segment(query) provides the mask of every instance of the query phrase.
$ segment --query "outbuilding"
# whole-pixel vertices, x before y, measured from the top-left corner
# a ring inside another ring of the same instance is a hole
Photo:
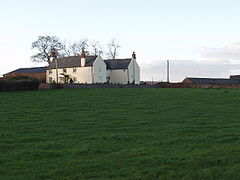
[[[46,72],[47,68],[46,66],[44,67],[40,67],[24,68],[20,68],[10,72],[3,75],[4,78],[11,77],[30,77],[37,78],[43,81],[45,81],[46,77]]]

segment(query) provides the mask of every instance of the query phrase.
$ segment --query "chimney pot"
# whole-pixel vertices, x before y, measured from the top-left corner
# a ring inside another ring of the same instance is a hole
[[[135,52],[133,52],[132,57],[134,59],[136,59],[136,56]]]
[[[50,53],[50,57],[56,58],[57,56],[57,52],[54,48]]]
[[[83,50],[80,56],[81,58],[85,58],[86,56],[84,51]]]

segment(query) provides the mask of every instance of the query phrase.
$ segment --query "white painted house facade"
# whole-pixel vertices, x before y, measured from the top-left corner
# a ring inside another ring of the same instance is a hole
[[[122,59],[104,60],[107,66],[107,82],[115,84],[115,83],[126,84],[131,83],[136,84],[140,84],[140,68],[135,59],[131,58],[133,59]]]
[[[86,84],[100,83],[126,84],[130,83],[140,84],[140,69],[136,61],[136,56],[133,52],[132,58],[126,59],[112,59],[104,60],[99,56],[86,56],[83,54],[80,56],[74,56],[68,57],[58,58],[52,61],[51,62],[48,69],[46,73],[46,82],[49,83],[54,83],[52,82],[61,83],[70,82],[70,78],[73,83],[88,83]]]

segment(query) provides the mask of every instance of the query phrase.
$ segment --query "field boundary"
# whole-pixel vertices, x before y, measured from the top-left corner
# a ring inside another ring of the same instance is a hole
[[[158,85],[162,88],[197,88],[214,89],[240,89],[240,84],[198,84],[182,83],[161,83]]]
[[[129,84],[125,85],[119,84],[52,84],[42,83],[39,85],[39,89],[60,89],[79,88],[196,88],[215,89],[240,89],[240,84],[197,84],[179,83],[161,83],[153,85],[139,85]]]
[[[53,84],[41,83],[39,87],[39,89],[60,89],[77,88],[161,88],[159,84],[153,85],[141,85],[129,84],[125,85],[119,84],[57,84],[59,85]]]

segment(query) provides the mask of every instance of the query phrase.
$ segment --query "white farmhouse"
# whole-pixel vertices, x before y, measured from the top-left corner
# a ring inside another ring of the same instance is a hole
[[[49,83],[54,83],[52,82],[61,83],[70,82],[70,78],[73,83],[86,83],[90,84],[97,83],[103,83],[126,84],[130,83],[139,84],[140,82],[140,69],[136,61],[136,56],[133,52],[132,58],[126,59],[112,59],[104,60],[99,56],[87,56],[83,53],[79,56],[73,56],[54,59],[50,64],[48,69],[46,73],[46,82]]]
[[[47,83],[57,82],[58,83],[64,83],[68,80],[72,79],[74,83],[86,83],[90,84],[95,83],[102,83],[106,82],[106,65],[100,56],[88,56],[83,55],[79,56],[73,56],[60,58],[53,60],[50,64],[48,69],[46,73],[47,78],[46,79]],[[58,75],[58,80],[57,78]]]
[[[139,66],[136,61],[136,55],[137,54],[133,53],[132,58],[126,59],[114,59],[104,60],[107,66],[107,82],[112,83],[129,84],[127,83],[139,84],[140,82],[140,70]]]

